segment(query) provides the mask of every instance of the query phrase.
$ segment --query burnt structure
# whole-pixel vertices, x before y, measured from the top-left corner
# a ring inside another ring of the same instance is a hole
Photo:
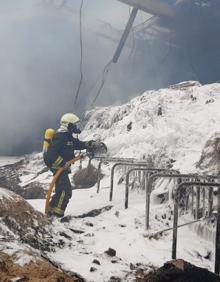
[[[143,75],[149,78],[156,75],[163,77],[158,86],[164,86],[186,80],[197,80],[203,83],[210,83],[220,81],[220,1],[216,0],[118,0],[129,5],[136,9],[141,10],[149,14],[149,19],[143,23],[133,28],[136,40],[136,48],[138,48],[138,52],[134,52],[135,61],[137,64],[140,59],[140,65],[143,71]]]

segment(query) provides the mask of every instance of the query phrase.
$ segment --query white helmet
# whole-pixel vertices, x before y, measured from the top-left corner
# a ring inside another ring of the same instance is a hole
[[[79,122],[80,122],[80,120],[75,114],[71,113],[67,113],[65,114],[61,117],[60,124],[62,125],[75,124]]]

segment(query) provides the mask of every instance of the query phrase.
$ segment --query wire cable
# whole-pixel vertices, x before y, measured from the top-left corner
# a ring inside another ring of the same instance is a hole
[[[74,101],[74,105],[75,103],[76,105],[79,95],[83,80],[83,44],[82,27],[82,15],[84,0],[81,0],[80,13],[79,17],[80,23],[80,78],[77,90]]]
[[[108,73],[112,64],[112,59],[111,61],[107,63],[103,70],[102,74],[102,78],[101,83],[95,96],[93,100],[92,101],[92,102],[88,108],[89,108],[93,107],[99,97],[104,86],[106,81],[106,76]]]
[[[114,61],[114,60],[115,55],[112,60],[109,63],[108,62],[104,68],[103,72],[102,73],[102,78],[100,86],[92,102],[89,106],[88,108],[94,107],[94,105],[99,97],[101,93],[106,81],[106,77],[109,71],[111,66]],[[134,34],[132,29],[133,37],[133,44],[132,49],[134,49]],[[132,12],[133,14],[134,8],[131,13],[129,9],[129,13],[131,17]],[[133,50],[130,51],[132,51],[130,55],[132,55]],[[137,12],[138,11],[134,12],[137,13]]]
[[[101,83],[95,96],[91,103],[87,105],[85,111],[84,115],[81,119],[81,123],[84,123],[86,119],[86,112],[88,112],[95,104],[100,95],[103,88],[105,84],[106,80],[106,76],[110,69],[112,62],[112,60],[105,65],[105,66],[102,72],[101,73]],[[100,76],[92,86],[90,89],[88,96],[89,97],[93,90],[96,86],[99,80],[100,80]]]

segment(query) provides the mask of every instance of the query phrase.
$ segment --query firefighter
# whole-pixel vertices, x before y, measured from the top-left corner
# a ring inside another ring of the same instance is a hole
[[[78,139],[73,137],[73,134],[80,134],[81,132],[77,125],[81,121],[75,114],[71,113],[65,113],[61,118],[60,124],[60,128],[55,133],[46,151],[44,151],[44,158],[45,164],[49,167],[54,175],[61,166],[65,169],[58,179],[55,185],[55,193],[52,198],[49,204],[48,216],[63,217],[65,210],[70,199],[72,195],[72,187],[68,175],[71,171],[69,166],[67,162],[74,158],[74,150],[85,150],[92,152],[96,143],[96,142],[92,140],[87,142],[83,142]]]

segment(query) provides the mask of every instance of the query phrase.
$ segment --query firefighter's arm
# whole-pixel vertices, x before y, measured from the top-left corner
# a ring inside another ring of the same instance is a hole
[[[80,141],[79,139],[75,138],[73,138],[74,148],[74,150],[83,150],[87,149],[88,145],[87,147],[87,142]]]
[[[107,151],[107,146],[102,142],[97,141],[93,140],[83,142],[78,139],[74,138],[74,149],[77,150],[82,150],[86,149],[89,152],[94,153],[92,154],[103,152],[101,153],[106,153]]]

